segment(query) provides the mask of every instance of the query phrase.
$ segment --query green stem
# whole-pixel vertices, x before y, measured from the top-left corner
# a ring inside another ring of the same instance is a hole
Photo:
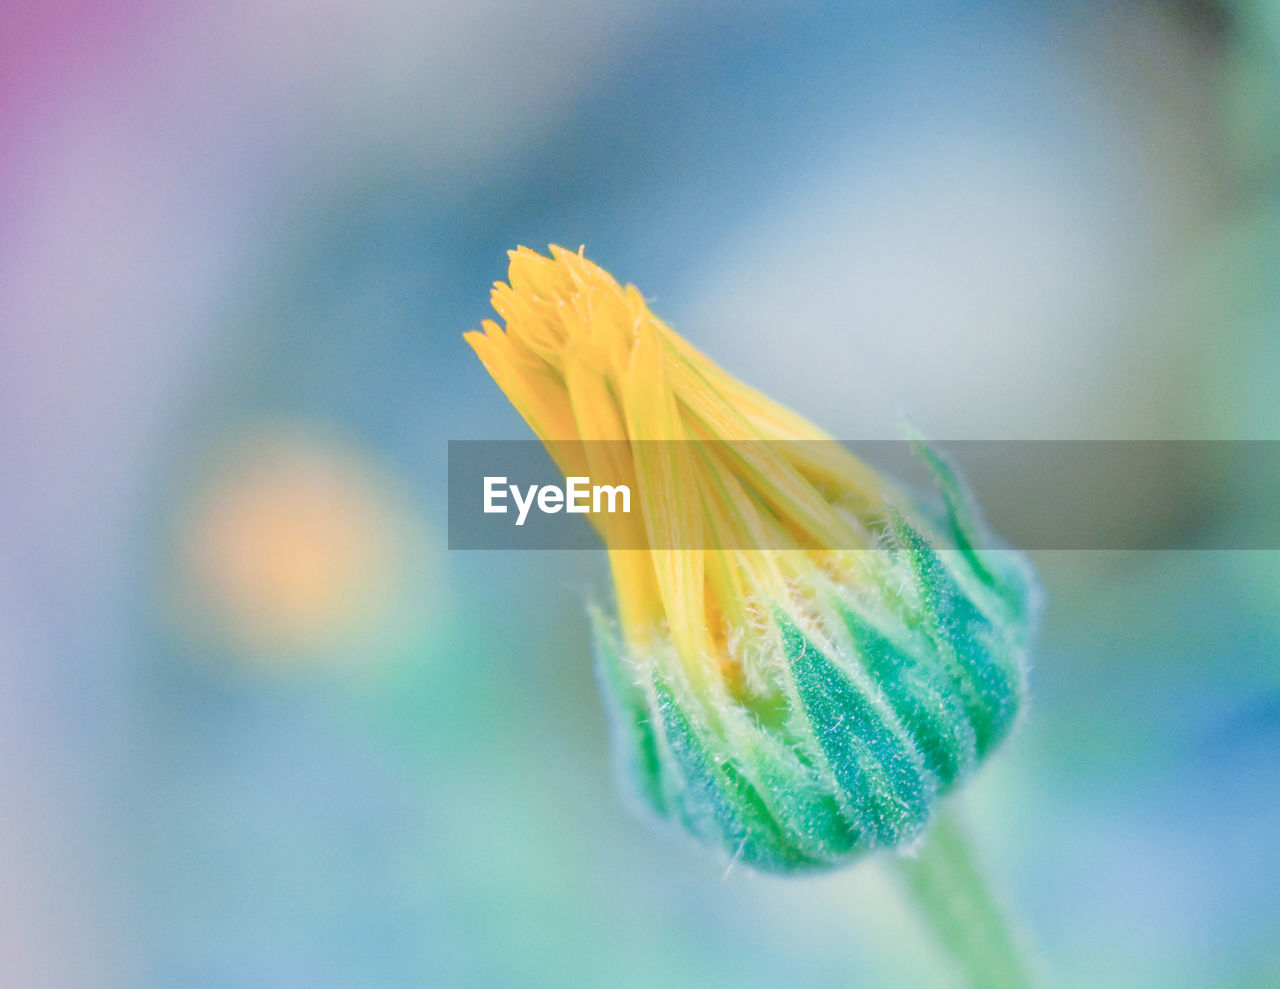
[[[918,854],[913,858],[897,856],[895,862],[928,925],[960,967],[971,985],[985,989],[1022,989],[1035,985],[1018,945],[982,877],[981,871],[962,828],[944,812],[932,825]]]

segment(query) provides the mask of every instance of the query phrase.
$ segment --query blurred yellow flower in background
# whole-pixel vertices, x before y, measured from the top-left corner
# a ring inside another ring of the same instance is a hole
[[[219,458],[179,521],[179,555],[187,596],[183,609],[243,656],[278,663],[332,659],[347,663],[367,654],[367,646],[393,618],[395,602],[403,594],[412,548],[423,541],[403,501],[365,460],[340,444],[318,438],[299,428],[270,424],[250,431]]]

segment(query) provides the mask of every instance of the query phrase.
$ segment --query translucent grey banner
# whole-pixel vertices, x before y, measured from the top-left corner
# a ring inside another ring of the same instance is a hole
[[[967,483],[992,534],[991,547],[1082,550],[1280,549],[1280,441],[929,441],[928,448],[942,455]],[[567,480],[540,442],[531,441],[450,441],[448,451],[448,533],[450,549],[599,549],[603,544],[594,526],[607,526],[615,548],[648,548],[638,484],[625,465],[674,461],[714,464],[745,480],[752,491],[785,481],[786,468],[770,468],[757,445],[728,443],[578,443],[580,471]],[[937,482],[916,444],[906,441],[834,441],[770,444],[781,462],[821,465],[851,453],[900,493],[931,510],[941,505]],[[745,537],[723,538],[706,526],[681,549],[759,549]],[[754,502],[763,512],[776,511],[763,499]],[[827,549],[859,548],[831,544]],[[685,490],[683,498],[701,497]]]

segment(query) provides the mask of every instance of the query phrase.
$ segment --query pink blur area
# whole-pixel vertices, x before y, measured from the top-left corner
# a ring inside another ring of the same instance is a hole
[[[167,377],[151,371],[182,351],[179,314],[195,285],[178,282],[173,293],[148,291],[179,270],[182,211],[165,209],[182,178],[171,166],[193,132],[174,127],[178,94],[165,81],[157,38],[169,8],[124,0],[4,3],[0,18],[0,385],[0,515],[0,834],[0,982],[18,987],[129,984],[134,976],[129,868],[104,810],[119,782],[120,753],[131,745],[124,679],[110,658],[125,640],[118,592],[103,594],[102,577],[124,545],[132,476],[157,431],[151,413]],[[97,664],[70,658],[67,641]],[[49,628],[70,629],[70,635],[55,639]],[[153,146],[168,152],[153,160]]]
[[[24,139],[39,139],[41,127],[66,99],[87,86],[98,88],[129,60],[130,49],[136,45],[148,19],[147,5],[133,0],[10,0],[0,6],[0,89],[0,166],[8,170],[21,156],[20,146]]]

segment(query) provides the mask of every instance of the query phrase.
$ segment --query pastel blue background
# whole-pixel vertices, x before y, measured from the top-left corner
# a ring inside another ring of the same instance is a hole
[[[575,246],[645,292],[655,310],[733,371],[844,437],[894,437],[903,415],[940,438],[1279,438],[1278,363],[1280,16],[1270,3],[747,4],[207,2],[157,11],[130,3],[21,11],[0,101],[6,148],[0,173],[0,950],[6,982],[14,985],[807,986],[957,984],[881,862],[799,881],[751,876],[634,817],[612,783],[583,607],[610,594],[601,554],[448,553],[443,544],[446,440],[528,436],[460,336],[488,316],[487,293],[515,244]],[[1027,723],[960,799],[978,847],[1050,986],[1272,985],[1280,981],[1279,561],[1276,553],[1038,553],[1047,602]],[[1096,506],[1124,522],[1173,499],[1198,526],[1232,526],[1156,477],[1136,503]],[[284,564],[314,547],[321,585],[309,599]],[[263,534],[281,531],[281,571],[254,569]]]

